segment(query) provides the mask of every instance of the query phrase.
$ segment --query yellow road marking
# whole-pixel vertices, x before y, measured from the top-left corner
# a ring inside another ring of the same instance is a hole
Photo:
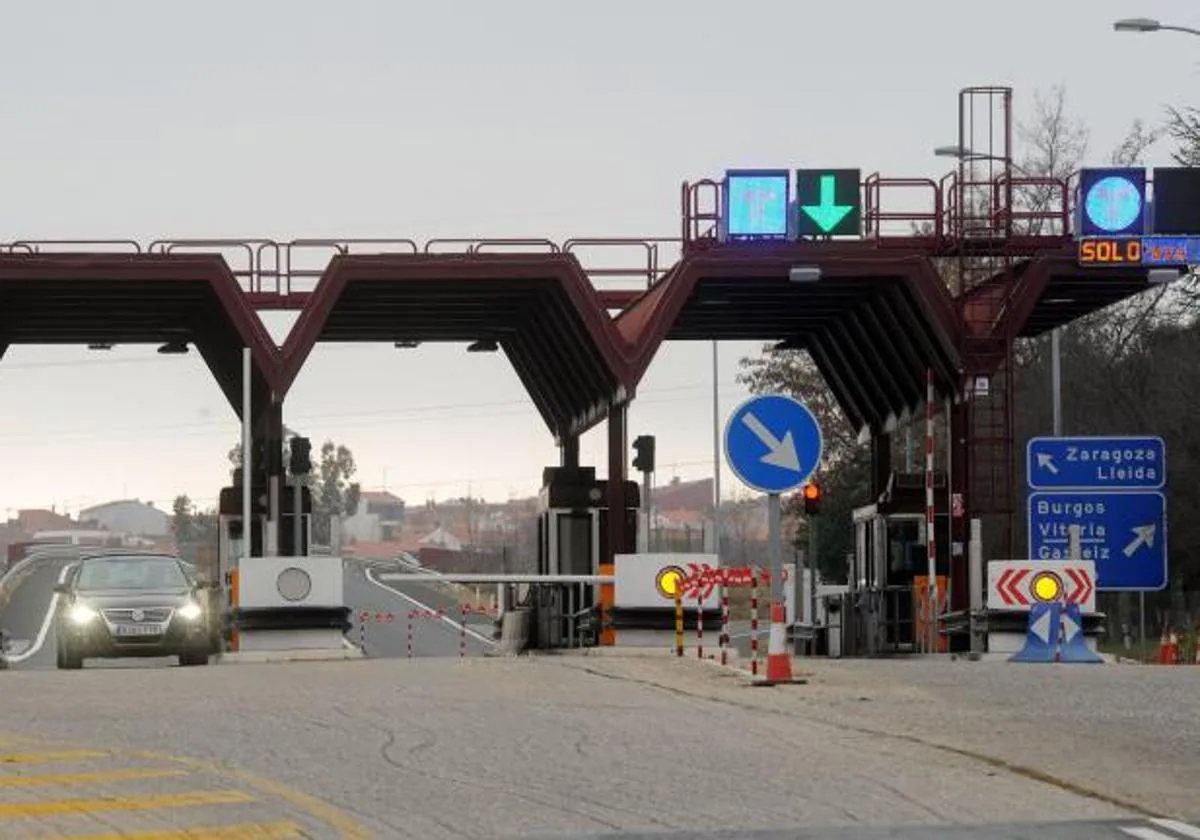
[[[107,757],[148,760],[168,763],[228,780],[236,779],[252,791],[287,802],[301,811],[333,828],[343,840],[375,840],[376,834],[348,814],[331,803],[271,779],[223,765],[218,762],[141,750],[116,748],[102,751],[70,751],[73,756]],[[70,743],[56,739],[30,736],[7,731],[0,733],[0,743],[13,747],[31,750],[52,746],[68,747]]]
[[[345,812],[330,803],[278,782],[246,771],[223,767],[214,762],[137,750],[122,751],[124,755],[151,760],[168,761],[243,782],[246,786],[261,793],[271,795],[324,822],[338,831],[343,840],[375,840],[376,835]]]
[[[58,800],[28,803],[0,803],[0,819],[53,815],[57,814],[149,810],[193,806],[248,803],[258,801],[256,796],[238,791],[200,791],[194,792],[133,797],[118,797],[102,799]]]
[[[0,764],[21,763],[39,763],[61,761],[82,761],[111,756],[109,752],[105,751],[83,750],[63,750],[57,751],[6,753],[0,753]]]
[[[218,826],[203,826],[186,829],[85,835],[58,835],[39,838],[37,840],[291,840],[304,837],[300,826],[293,822],[282,821],[270,823],[247,823]]]
[[[190,771],[179,769],[149,769],[121,769],[106,771],[75,773],[24,775],[7,775],[0,773],[0,787],[35,787],[44,786],[101,783],[108,781],[122,781],[143,779],[176,777],[190,775]]]

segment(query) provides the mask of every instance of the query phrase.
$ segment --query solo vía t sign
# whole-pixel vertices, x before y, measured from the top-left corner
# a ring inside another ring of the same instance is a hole
[[[819,203],[815,205],[805,205],[801,208],[823,232],[827,233],[835,229],[840,222],[855,208],[851,205],[840,205],[836,203],[835,195],[836,179],[834,175],[821,175],[819,182]]]
[[[1080,241],[1079,262],[1087,264],[1139,264],[1142,260],[1142,242],[1137,239],[1095,239]]]

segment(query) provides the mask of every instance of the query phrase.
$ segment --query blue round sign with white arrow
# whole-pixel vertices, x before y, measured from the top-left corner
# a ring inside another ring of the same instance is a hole
[[[731,415],[725,428],[724,445],[727,462],[736,476],[749,487],[768,494],[779,494],[802,486],[817,471],[823,452],[823,435],[819,424],[810,409],[800,401],[785,395],[760,395],[745,401]]]

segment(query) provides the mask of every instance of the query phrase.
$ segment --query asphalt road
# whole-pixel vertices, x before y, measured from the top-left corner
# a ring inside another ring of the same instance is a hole
[[[928,828],[959,826],[944,837],[1182,840],[1188,836],[1150,822],[1157,815],[1112,802],[1049,775],[1043,777],[978,757],[860,728],[865,706],[885,715],[884,696],[864,704],[868,683],[815,679],[809,686],[778,689],[747,688],[728,669],[657,655],[627,658],[615,655],[390,659],[308,663],[222,665],[206,668],[4,672],[4,712],[0,728],[0,837],[55,833],[89,837],[137,837],[130,832],[157,830],[157,840],[183,839],[183,829],[230,825],[229,832],[191,836],[356,838],[567,837],[609,832],[608,837],[631,838],[662,831],[698,836],[749,837],[748,832],[772,830],[797,838],[938,837]],[[1045,747],[1095,764],[1124,757],[1049,731]],[[909,684],[887,680],[907,703],[916,699]],[[958,681],[984,672],[960,671]],[[1150,756],[1138,772],[1152,771]]]
[[[1194,840],[1200,836],[1200,830],[1189,824],[1160,820],[1123,820],[1108,822],[1068,822],[950,827],[919,826],[891,828],[827,828],[780,831],[741,831],[670,833],[664,832],[619,834],[620,840],[669,840],[685,836],[693,840],[1129,840]],[[613,834],[559,835],[572,840],[613,840]]]
[[[354,644],[365,642],[365,652],[372,657],[408,657],[410,653],[409,624],[411,620],[411,657],[441,657],[477,656],[492,647],[490,618],[469,613],[464,620],[460,602],[417,578],[402,584],[385,584],[372,580],[366,566],[348,561],[344,568],[344,596],[351,609],[352,630],[346,636]],[[78,556],[70,552],[61,554],[47,553],[35,559],[18,572],[0,582],[0,625],[10,636],[9,667],[14,670],[56,668],[55,631],[48,617],[55,599],[53,588],[64,568]],[[164,667],[176,664],[173,657],[122,660],[91,660],[84,664],[88,668]],[[441,610],[443,617],[428,617],[429,613]],[[367,622],[361,620],[365,610]]]
[[[464,611],[459,601],[414,575],[411,582],[385,584],[375,579],[374,574],[380,567],[346,562],[344,588],[347,605],[351,607],[355,626],[349,634],[351,641],[363,645],[366,654],[371,657],[444,657],[477,656],[492,648],[492,620],[486,616]]]
[[[35,655],[0,677],[0,835],[105,838],[441,838],[486,837],[736,838],[740,840],[926,838],[949,840],[1197,840],[1200,731],[1194,711],[1200,668],[1064,667],[937,661],[799,661],[808,684],[774,689],[748,688],[741,673],[654,650],[613,650],[545,657],[457,657],[459,632],[445,621],[430,619],[413,660],[396,654],[406,622],[375,622],[366,626],[369,659],[342,662],[218,665],[201,669],[101,667],[69,672],[40,666]],[[49,561],[18,583],[0,583],[0,622],[36,639],[61,562]],[[453,606],[449,596],[419,580],[389,590],[348,565],[347,599],[378,612]]]

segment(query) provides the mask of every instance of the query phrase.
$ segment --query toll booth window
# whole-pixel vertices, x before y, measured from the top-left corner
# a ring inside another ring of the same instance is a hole
[[[914,519],[889,522],[888,537],[889,573],[908,577],[914,573],[917,567],[917,560],[924,557],[925,550],[921,532],[924,522]],[[888,581],[895,584],[901,581]]]
[[[565,513],[559,515],[558,526],[558,566],[560,574],[593,574],[592,535],[593,521],[590,513]]]

